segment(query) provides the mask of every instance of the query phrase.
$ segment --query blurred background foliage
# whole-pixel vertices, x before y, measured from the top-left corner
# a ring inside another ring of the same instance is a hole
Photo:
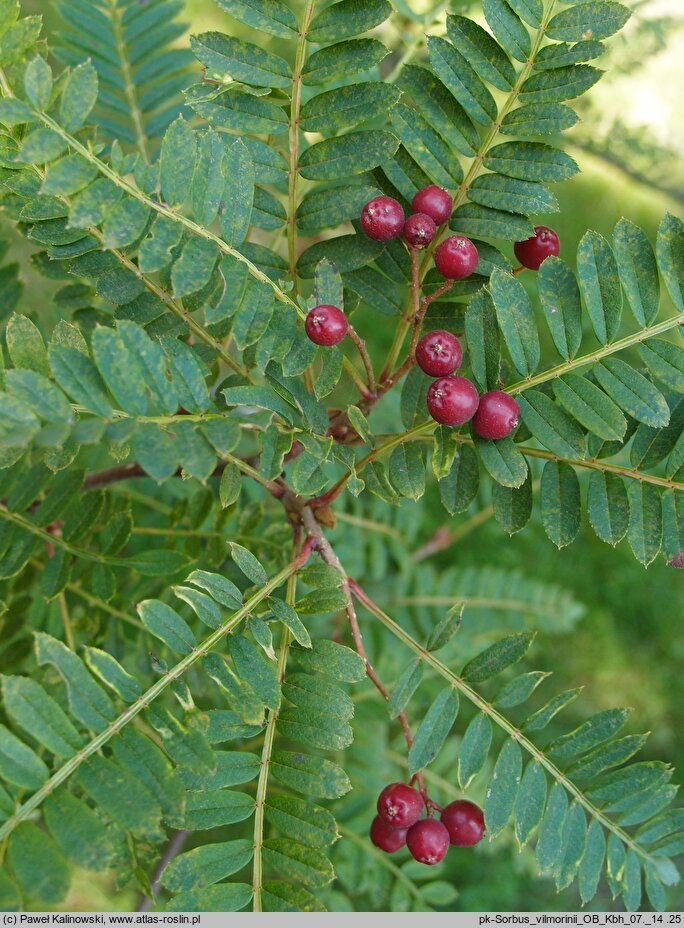
[[[553,671],[555,690],[586,685],[583,695],[564,713],[564,724],[578,723],[592,712],[617,704],[635,707],[630,731],[652,731],[645,756],[665,759],[684,772],[684,688],[681,669],[684,658],[682,574],[657,560],[646,572],[633,557],[625,540],[614,551],[600,542],[586,523],[572,547],[559,553],[545,537],[537,514],[522,533],[509,540],[492,519],[471,523],[472,515],[488,505],[487,491],[473,505],[472,511],[451,521],[449,528],[465,524],[461,539],[429,559],[434,571],[485,565],[519,570],[536,579],[559,585],[584,607],[577,621],[565,623],[566,630],[552,635],[543,620],[531,654],[534,667]],[[598,64],[608,73],[580,104],[582,122],[567,134],[567,148],[582,166],[582,175],[554,189],[562,208],[559,215],[539,218],[558,229],[567,259],[588,227],[609,236],[623,214],[645,229],[652,240],[665,209],[684,215],[684,122],[681,118],[681,96],[684,85],[684,11],[681,0],[632,0],[633,18]],[[444,908],[469,911],[486,910],[492,906],[493,885],[499,910],[575,910],[579,904],[575,887],[557,894],[552,881],[537,878],[530,851],[519,852],[509,832],[492,845],[449,855],[441,878],[455,887],[459,895]],[[383,753],[377,750],[387,731],[377,694],[370,687],[358,707],[355,726],[356,742],[347,766],[359,790],[341,802],[336,814],[352,834],[366,831],[374,789],[401,774],[402,745],[390,742]],[[131,910],[138,900],[134,889],[113,893],[113,882],[88,875],[76,882],[62,909]],[[248,33],[208,0],[185,0],[185,17],[193,32],[215,29]],[[390,48],[404,49],[425,31],[421,23],[399,14],[378,35]],[[35,305],[35,287],[28,287],[20,309],[39,319],[49,332],[61,314],[49,299],[52,281],[37,279],[46,301]],[[357,910],[376,899],[385,864],[378,858],[377,868],[367,868],[366,878],[353,886]],[[446,520],[435,493],[424,502],[427,512],[413,545],[420,547]],[[342,881],[357,870],[353,858],[358,849],[350,837],[339,843],[335,866]],[[362,325],[373,355],[379,356],[391,341],[392,326]],[[343,522],[337,529],[343,548],[360,557],[359,534],[368,532],[362,525]],[[457,737],[436,764],[436,773],[446,781],[456,783]],[[59,25],[54,3],[24,0],[24,11],[44,14],[48,36]],[[420,0],[400,0],[395,7],[422,15],[435,4]],[[452,0],[449,8],[480,16],[480,3]],[[465,621],[475,639],[484,613],[467,609]],[[405,666],[376,655],[388,681]],[[325,893],[329,909],[347,907],[347,901],[333,888]],[[398,519],[398,532],[408,531],[412,503],[405,501]],[[612,908],[605,885],[590,907],[597,910]],[[23,247],[13,246],[11,255],[21,261],[21,277],[30,276]],[[482,773],[468,795],[481,800],[489,771]],[[684,908],[684,892],[671,893],[672,908]],[[396,68],[401,52],[382,63],[384,72]],[[434,793],[439,802],[450,798],[437,780]],[[373,571],[380,582],[384,560],[377,557]],[[274,51],[286,54],[275,38],[270,40]],[[389,535],[379,537],[380,550],[389,542]],[[466,724],[461,718],[454,731],[462,733]],[[456,649],[453,664],[463,661]]]

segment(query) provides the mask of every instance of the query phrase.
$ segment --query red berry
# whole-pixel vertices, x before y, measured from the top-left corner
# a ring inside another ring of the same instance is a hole
[[[381,818],[389,825],[400,828],[408,828],[418,821],[423,812],[424,806],[423,798],[418,791],[403,783],[394,783],[384,788],[377,801],[377,810]]]
[[[416,347],[416,361],[423,372],[433,377],[442,377],[451,374],[461,366],[462,360],[462,350],[460,342],[456,336],[445,330],[434,330],[421,338]]]
[[[514,398],[502,391],[491,391],[482,395],[478,408],[473,419],[473,428],[478,435],[485,439],[496,440],[508,437],[518,425],[520,417],[520,407]]]
[[[451,215],[453,207],[453,199],[446,190],[435,185],[430,185],[420,190],[413,198],[412,205],[415,212],[424,213],[431,217],[438,226],[447,222]]]
[[[514,250],[516,257],[524,267],[533,270],[538,270],[542,263],[550,256],[558,256],[560,252],[560,241],[558,235],[548,227],[538,226],[535,230],[535,235],[524,241],[515,243]]]
[[[467,379],[460,376],[454,377],[443,377],[433,382],[428,389],[427,398],[427,407],[432,418],[440,424],[451,426],[459,426],[470,420],[476,412],[479,402],[479,397],[475,386]]]
[[[325,346],[332,346],[337,344],[346,336],[349,326],[346,316],[340,309],[332,305],[323,304],[313,308],[308,314],[305,321],[305,328],[307,335],[311,341],[318,345]]]
[[[429,215],[422,213],[415,213],[406,219],[402,234],[405,241],[410,245],[417,247],[422,247],[430,243],[434,238],[436,234],[436,225],[433,219]]]
[[[435,819],[428,818],[420,821],[415,824],[408,830],[406,842],[410,852],[416,861],[429,865],[434,865],[443,860],[447,853],[450,844],[449,833],[445,825]]]
[[[363,207],[360,219],[362,228],[366,235],[372,239],[383,242],[390,241],[401,234],[404,224],[404,212],[402,207],[395,199],[385,196],[379,196],[368,201]]]
[[[406,845],[407,828],[395,828],[385,822],[383,818],[379,815],[374,818],[370,828],[370,837],[373,844],[377,847],[389,854],[394,853]]]
[[[476,246],[467,238],[456,234],[444,240],[436,250],[434,258],[436,267],[440,274],[450,280],[459,280],[470,276],[475,270],[478,264],[479,258]]]
[[[482,838],[485,832],[484,816],[482,810],[475,804],[466,800],[460,800],[451,803],[444,808],[441,814],[441,820],[449,834],[451,845],[464,847],[476,845]]]

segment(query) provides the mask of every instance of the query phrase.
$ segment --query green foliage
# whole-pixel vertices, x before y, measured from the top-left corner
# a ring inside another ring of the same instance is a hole
[[[509,244],[532,235],[535,215],[559,210],[550,184],[574,177],[579,165],[559,146],[558,134],[578,119],[568,103],[590,89],[602,73],[592,65],[630,11],[616,1],[485,0],[483,26],[459,13],[446,13],[424,45],[388,47],[404,24],[431,33],[442,8],[420,18],[403,2],[218,0],[227,31],[199,32],[178,48],[177,0],[59,0],[62,28],[47,47],[38,19],[0,2],[0,205],[45,286],[27,308],[16,262],[1,263],[0,583],[3,724],[0,726],[0,897],[8,910],[64,902],[74,869],[111,870],[145,895],[171,831],[193,835],[159,874],[154,906],[171,910],[317,911],[348,906],[369,892],[378,909],[451,907],[456,891],[438,869],[388,861],[363,836],[396,719],[410,733],[399,757],[409,774],[453,789],[481,785],[490,838],[532,843],[537,869],[561,890],[576,881],[584,904],[605,880],[628,909],[665,907],[683,845],[671,767],[635,758],[647,737],[623,732],[628,712],[617,708],[597,712],[568,731],[562,713],[579,690],[534,699],[547,674],[527,667],[533,633],[572,633],[585,608],[526,569],[451,567],[438,571],[425,559],[492,515],[508,535],[536,520],[561,549],[578,538],[584,510],[600,540],[615,546],[624,536],[643,566],[682,552],[683,351],[673,335],[684,319],[684,223],[668,213],[652,246],[643,230],[622,218],[610,237],[587,230],[572,258],[548,258],[535,279],[512,268]],[[430,326],[466,333],[466,370],[481,390],[504,389],[520,402],[521,427],[498,443],[433,424],[424,410],[428,380],[408,357],[399,363],[409,329]],[[455,192],[451,230],[476,238],[475,275],[442,290],[430,256],[411,255],[400,241],[375,242],[359,234],[363,203],[382,192],[408,208],[415,192],[431,182]],[[345,346],[321,350],[306,338],[301,319],[317,303],[334,303],[352,318],[362,366]],[[375,310],[397,333],[379,376],[357,331],[369,328]],[[419,548],[418,536],[437,505],[455,518]],[[369,676],[387,702],[364,731]],[[379,681],[368,656],[380,655],[391,685]],[[49,299],[54,326],[35,307]]]

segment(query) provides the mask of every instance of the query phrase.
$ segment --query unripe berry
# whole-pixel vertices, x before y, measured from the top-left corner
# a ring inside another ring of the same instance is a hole
[[[415,213],[407,218],[403,228],[402,235],[404,239],[409,245],[420,248],[430,243],[434,238],[436,234],[436,225],[433,219],[429,215],[422,213]]]
[[[407,828],[395,828],[385,822],[381,816],[377,815],[373,820],[370,829],[370,839],[374,845],[389,854],[394,853],[406,845]]]
[[[476,246],[467,238],[456,234],[444,240],[435,251],[435,265],[440,274],[450,280],[459,280],[470,276],[475,270],[479,262],[479,258]]]
[[[428,818],[414,824],[408,831],[406,841],[409,850],[416,861],[429,865],[434,865],[443,860],[447,853],[450,845],[449,833],[445,825],[435,819]]]
[[[461,366],[462,360],[462,349],[458,338],[450,332],[443,330],[434,330],[421,338],[416,347],[416,361],[423,372],[433,377],[443,377],[451,374]]]
[[[524,267],[533,270],[538,270],[542,263],[550,256],[558,256],[560,252],[560,241],[558,235],[548,227],[539,226],[535,228],[535,235],[526,240],[515,243],[514,250],[516,257]]]
[[[332,305],[322,304],[313,308],[308,314],[305,321],[305,330],[310,340],[319,346],[333,346],[343,340],[347,333],[349,326],[346,316],[340,309]]]
[[[446,190],[435,185],[429,185],[418,192],[413,198],[412,205],[415,212],[424,213],[431,217],[438,226],[443,225],[450,218],[453,208],[453,199]]]
[[[363,207],[360,218],[362,229],[368,237],[377,241],[386,242],[398,237],[401,233],[404,225],[404,212],[402,206],[393,198],[386,196],[379,196],[368,201]]]
[[[520,407],[514,398],[502,391],[491,391],[482,395],[478,408],[473,419],[473,429],[482,438],[496,440],[508,437],[518,425],[520,417]]]
[[[394,783],[384,788],[377,801],[377,810],[381,818],[389,825],[399,828],[407,828],[417,822],[423,812],[424,806],[423,798],[418,791],[403,783]]]
[[[463,376],[443,377],[433,382],[428,389],[427,398],[427,407],[432,418],[439,423],[448,426],[459,426],[470,420],[476,412],[479,402],[479,397],[475,386]]]
[[[485,825],[483,811],[475,804],[466,800],[459,800],[451,803],[445,807],[441,813],[441,820],[448,831],[451,845],[464,847],[476,845],[483,838],[485,831]]]

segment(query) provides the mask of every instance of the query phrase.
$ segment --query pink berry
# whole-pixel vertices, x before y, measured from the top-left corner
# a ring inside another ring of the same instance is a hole
[[[343,340],[347,333],[349,326],[346,316],[340,309],[332,305],[322,304],[313,308],[308,314],[305,321],[305,328],[307,335],[311,341],[320,346],[333,346]]]
[[[373,844],[377,847],[389,854],[394,853],[406,845],[407,828],[395,828],[388,824],[381,816],[377,815],[373,820],[370,829],[370,837]]]
[[[458,338],[450,332],[443,330],[434,330],[421,338],[416,347],[416,361],[423,372],[433,377],[442,377],[452,374],[462,365],[462,349]]]
[[[535,228],[535,235],[524,241],[515,243],[514,250],[516,257],[524,267],[533,270],[538,270],[542,263],[550,256],[558,256],[560,252],[560,241],[558,235],[548,227],[539,226]]]
[[[482,438],[496,440],[508,437],[518,425],[520,417],[520,407],[514,398],[502,391],[490,391],[481,396],[478,408],[473,419],[473,429]]]
[[[377,801],[377,810],[381,818],[389,825],[399,828],[407,828],[417,822],[423,812],[424,806],[423,798],[418,791],[403,783],[394,783],[384,788]]]
[[[485,832],[484,816],[482,810],[475,804],[466,800],[459,800],[451,803],[444,808],[440,817],[449,834],[451,845],[464,847],[476,845],[482,838]]]
[[[438,226],[443,225],[450,218],[453,208],[453,199],[446,190],[435,185],[430,185],[420,190],[413,198],[412,205],[415,212],[424,213],[431,217]]]
[[[393,198],[386,196],[379,196],[368,201],[363,207],[360,218],[362,229],[368,237],[377,241],[385,242],[396,238],[401,234],[404,224],[404,212],[402,206]]]
[[[459,280],[470,276],[475,270],[479,262],[479,258],[476,246],[467,238],[456,234],[444,240],[435,251],[435,265],[440,274],[450,280]]]
[[[435,819],[428,818],[420,821],[413,825],[408,831],[406,841],[409,850],[416,861],[429,865],[434,865],[443,860],[447,853],[450,845],[449,833],[445,825]]]
[[[448,426],[459,426],[470,420],[476,412],[479,402],[479,397],[475,386],[467,379],[460,376],[454,377],[443,377],[434,381],[429,387],[427,395],[427,407],[432,418],[439,423]]]
[[[402,234],[404,239],[408,244],[418,248],[423,247],[431,242],[434,238],[436,234],[436,226],[434,221],[429,215],[422,213],[414,213],[406,219]]]

